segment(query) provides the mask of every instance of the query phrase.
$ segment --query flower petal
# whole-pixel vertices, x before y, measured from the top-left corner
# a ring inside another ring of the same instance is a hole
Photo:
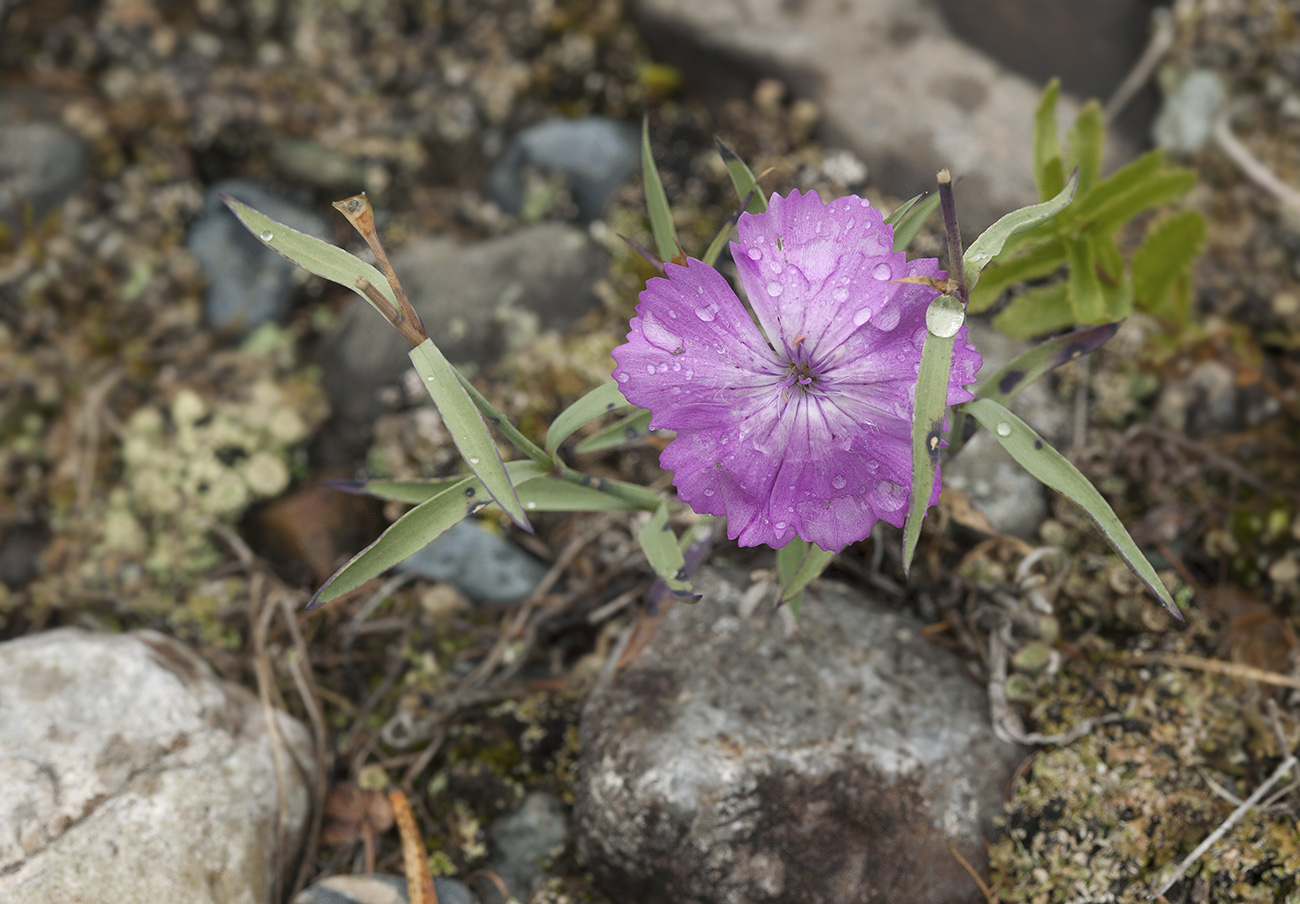
[[[778,350],[793,348],[802,341],[824,349],[839,345],[846,336],[872,319],[888,318],[895,306],[918,297],[918,290],[933,299],[935,293],[927,287],[893,282],[907,275],[942,275],[934,259],[906,260],[904,253],[892,251],[892,230],[884,225],[882,215],[865,200],[851,195],[824,205],[815,191],[804,194],[795,191],[787,198],[773,195],[765,215],[742,215],[738,224],[739,240],[731,245],[743,288],[766,334]]]
[[[768,389],[785,369],[762,338],[751,317],[722,276],[709,266],[692,258],[685,267],[666,263],[667,278],[652,278],[643,293],[625,343],[612,352],[618,366],[613,373],[626,399],[652,411],[651,427],[681,430],[718,428],[735,419],[732,409],[745,409],[771,395]]]

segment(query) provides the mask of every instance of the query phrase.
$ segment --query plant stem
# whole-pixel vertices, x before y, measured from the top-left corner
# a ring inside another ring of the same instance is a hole
[[[948,277],[956,280],[957,286],[956,296],[965,308],[969,300],[960,232],[950,171],[945,168],[937,174],[938,188],[943,215],[948,249]]]

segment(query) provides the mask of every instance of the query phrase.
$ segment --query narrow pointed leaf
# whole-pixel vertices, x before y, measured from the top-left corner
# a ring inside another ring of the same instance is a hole
[[[316,275],[350,289],[374,305],[357,286],[357,278],[363,278],[378,289],[397,307],[396,297],[387,280],[379,270],[344,250],[320,239],[295,230],[270,218],[232,197],[223,194],[222,199],[245,227],[264,244],[298,266]]]
[[[1105,121],[1099,101],[1089,100],[1082,109],[1069,136],[1069,152],[1066,159],[1065,169],[1079,169],[1078,195],[1084,198],[1092,188],[1099,175],[1105,139]]]
[[[964,410],[991,432],[1003,447],[1032,475],[1046,485],[1066,496],[1090,516],[1110,545],[1151,590],[1173,616],[1182,620],[1178,607],[1151,564],[1142,553],[1109,504],[1091,483],[1074,466],[1027,425],[1004,407],[988,399],[977,399],[964,405]]]
[[[745,210],[752,214],[759,214],[766,211],[767,204],[766,199],[757,184],[756,177],[744,161],[719,139],[716,139],[719,151],[740,201],[746,205]]]
[[[1068,284],[1064,281],[1033,288],[1014,298],[993,320],[993,326],[1014,338],[1030,339],[1076,324],[1075,316],[1069,302]]]
[[[678,254],[678,240],[669,204],[652,155],[649,132],[649,119],[647,115],[643,120],[642,139],[642,163],[645,195],[648,213],[659,257],[665,262],[674,260]]]
[[[484,420],[474,402],[458,380],[455,371],[431,339],[427,339],[409,352],[410,359],[419,374],[460,454],[476,477],[480,479],[487,491],[517,525],[531,532],[531,527]]]
[[[582,454],[603,451],[642,441],[651,436],[662,436],[670,438],[675,435],[672,430],[650,430],[649,425],[651,414],[648,410],[639,408],[626,417],[586,438],[575,447],[575,453]]]
[[[1090,217],[1086,230],[1095,234],[1110,234],[1144,211],[1181,199],[1194,187],[1198,179],[1196,170],[1170,167],[1146,180],[1137,187],[1100,207]]]
[[[898,213],[897,221],[894,225],[894,240],[893,251],[898,252],[905,251],[909,246],[926,221],[938,207],[940,203],[940,195],[935,192],[922,198],[918,196],[919,200],[915,199],[900,209],[903,213]],[[885,222],[891,222],[888,217]]]
[[[977,287],[971,294],[968,313],[980,313],[991,307],[1007,289],[1018,283],[1044,278],[1057,272],[1065,263],[1064,246],[1059,238],[1053,237],[1045,243],[1031,249],[1019,256],[995,263],[984,271]]]
[[[685,559],[678,541],[669,524],[667,505],[662,503],[637,535],[648,562],[673,595],[682,598],[695,598],[685,567]]]
[[[1019,356],[999,371],[980,381],[972,390],[975,395],[1004,404],[1043,375],[1060,366],[1095,351],[1112,338],[1118,330],[1120,324],[1116,322],[1079,330],[1049,339]]]
[[[487,505],[490,501],[486,493],[480,491],[482,484],[475,477],[467,477],[446,487],[439,493],[407,512],[395,522],[377,539],[355,556],[333,575],[314,595],[307,608],[315,609],[357,588],[417,552],[455,524]]]
[[[909,510],[904,532],[903,564],[905,572],[909,569],[918,542],[923,519],[929,505],[939,471],[939,463],[955,336],[964,318],[961,302],[951,296],[940,296],[931,302],[927,315],[927,329],[917,381],[911,436],[913,477],[909,501]]]
[[[519,495],[527,511],[561,512],[637,511],[643,508],[630,501],[599,490],[600,482],[594,481],[587,486],[548,476],[542,476],[530,479],[518,486]]]
[[[822,575],[837,553],[825,551],[816,545],[796,540],[777,551],[778,575],[781,586],[780,603],[790,603],[793,609],[797,609],[796,600],[801,597],[804,590],[811,582]]]
[[[735,222],[729,219],[718,231],[700,260],[710,266],[714,266],[725,248],[735,226]]]
[[[1056,196],[1047,201],[1008,213],[987,229],[969,246],[963,257],[968,287],[972,289],[978,282],[981,271],[1002,252],[1004,246],[1010,237],[1045,222],[1067,207],[1072,200],[1078,176],[1076,171]]]
[[[1092,242],[1086,237],[1065,242],[1069,274],[1068,288],[1070,302],[1077,323],[1091,325],[1102,323],[1108,319],[1108,309],[1097,274]]]
[[[623,396],[616,383],[611,381],[587,393],[559,414],[548,429],[545,442],[545,448],[548,453],[554,454],[564,440],[580,427],[605,414],[626,407],[630,404]]]
[[[345,492],[363,494],[387,501],[420,504],[456,485],[465,486],[466,479],[478,482],[469,484],[476,491],[469,498],[490,497],[476,477],[459,476],[453,478],[437,480],[388,480],[380,479],[357,481],[340,481],[329,484],[334,488]],[[517,488],[525,482],[546,475],[548,471],[530,460],[517,460],[505,464],[506,471]]]
[[[1053,79],[1044,90],[1035,113],[1033,172],[1040,199],[1045,200],[1058,194],[1064,182],[1064,176],[1056,110],[1060,87],[1059,79]]]

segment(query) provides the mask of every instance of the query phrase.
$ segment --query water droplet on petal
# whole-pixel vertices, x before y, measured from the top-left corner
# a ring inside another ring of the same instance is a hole
[[[714,303],[708,303],[695,308],[696,315],[701,321],[708,322],[713,322],[720,307]]]
[[[782,288],[781,284],[775,281],[772,281],[767,283],[767,293],[772,297],[779,297],[782,292]]]
[[[710,488],[704,489],[704,494],[707,498],[713,496],[715,491]]]
[[[262,241],[268,242],[273,239],[273,234],[271,230],[265,230],[260,233],[260,237]]]
[[[837,475],[831,480],[832,486],[836,489],[842,489],[846,484],[846,478],[842,475]]]
[[[774,529],[779,532],[784,532],[787,528],[787,522],[783,521],[779,521],[774,524]]]
[[[897,305],[890,305],[883,310],[878,318],[877,325],[880,329],[887,332],[897,327],[900,321],[901,311]]]
[[[775,259],[769,262],[769,270],[774,274],[779,274],[782,272],[783,268],[782,264]]]
[[[618,382],[622,383],[626,383],[629,379],[629,375],[625,372],[621,372],[617,374],[617,378]]]
[[[841,303],[848,299],[848,290],[843,287],[837,287],[831,291],[831,296],[834,301]]]
[[[878,264],[873,268],[872,273],[873,278],[880,281],[885,281],[892,278],[892,270],[889,264],[883,262]]]
[[[871,310],[865,307],[854,312],[852,319],[853,324],[856,326],[861,326],[869,321],[872,315]]]
[[[646,367],[647,373],[651,375],[655,374],[657,368],[652,364],[648,364]]]
[[[679,317],[675,310],[669,310],[668,313],[669,318],[675,320]]]
[[[730,437],[728,434],[723,434],[719,440],[720,444],[725,445],[729,443]]]
[[[880,464],[879,460],[871,457],[867,462],[867,467],[870,472],[874,474],[879,470]]]
[[[864,198],[860,198],[860,205],[865,208],[870,208],[870,201]]]
[[[1010,424],[1006,422],[1000,422],[996,428],[998,435],[1005,437],[1009,436],[1012,432],[1012,428]]]
[[[749,247],[746,252],[747,256],[752,260],[757,261],[762,258],[762,252],[759,248],[753,247]]]

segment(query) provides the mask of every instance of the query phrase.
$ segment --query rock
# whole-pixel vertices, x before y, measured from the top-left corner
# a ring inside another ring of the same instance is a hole
[[[266,247],[241,224],[220,198],[220,194],[229,194],[271,218],[296,230],[324,239],[329,237],[327,226],[319,216],[275,196],[257,184],[241,180],[227,180],[211,186],[205,195],[202,211],[190,230],[186,243],[209,280],[205,302],[206,321],[213,330],[247,333],[264,323],[282,321],[290,311],[296,266]]]
[[[948,849],[952,846],[980,870],[985,862],[984,841],[1022,751],[993,736],[986,697],[953,654],[923,640],[921,623],[829,581],[802,607],[799,635],[787,639],[767,606],[747,620],[737,615],[744,586],[719,569],[704,569],[695,584],[704,597],[695,606],[676,607],[642,655],[589,698],[582,715],[580,777],[574,823],[578,849],[599,881],[620,899],[644,902],[834,902],[967,902],[979,898],[975,885]]]
[[[1200,150],[1210,138],[1216,117],[1227,96],[1227,90],[1220,76],[1209,70],[1194,70],[1186,75],[1166,98],[1152,127],[1152,139],[1157,145],[1176,153],[1190,155]]]
[[[392,264],[431,336],[454,365],[485,364],[500,354],[507,319],[535,317],[543,329],[563,329],[599,303],[592,286],[606,274],[606,254],[578,229],[551,222],[526,228],[510,235],[469,245],[443,238],[419,238],[392,255]],[[409,344],[365,302],[357,299],[323,344],[318,358],[336,419],[330,429],[351,445],[365,447],[364,438],[381,409],[377,395],[379,388],[397,381],[409,367]]]
[[[767,0],[742,4],[724,0],[638,0],[631,7],[657,57],[685,69],[690,82],[697,85],[719,69],[777,78],[788,83],[799,97],[814,101],[822,109],[821,136],[827,145],[849,148],[865,162],[878,187],[901,198],[934,188],[936,171],[949,166],[958,180],[956,191],[963,227],[972,236],[1006,212],[1036,201],[1031,168],[1032,120],[1040,88],[951,36],[936,6],[911,0]],[[1063,101],[1059,113],[1063,123],[1072,122],[1078,105]]]
[[[553,119],[527,128],[515,136],[488,176],[488,193],[503,209],[518,215],[524,206],[526,190],[525,167],[533,167],[545,173],[561,173],[568,181],[582,219],[588,222],[600,218],[607,198],[630,179],[640,166],[640,143],[636,129],[628,124],[597,116],[575,119]]]
[[[414,573],[426,579],[442,581],[452,584],[473,600],[486,605],[511,605],[527,599],[546,574],[547,568],[538,560],[514,544],[471,521],[461,521],[396,567],[399,572]]]
[[[91,901],[135,902],[184,901],[190,904],[260,904],[273,896],[277,859],[287,873],[297,854],[309,816],[311,775],[316,768],[307,729],[284,713],[275,713],[277,732],[284,745],[285,786],[280,786],[264,708],[249,691],[217,679],[207,665],[186,647],[154,631],[117,636],[63,628],[0,644],[0,854],[0,900],[39,904]],[[282,794],[285,802],[283,848],[277,838],[277,799]]]
[[[1176,432],[1199,438],[1231,432],[1241,428],[1244,408],[1237,387],[1237,377],[1233,369],[1218,361],[1208,360],[1195,365],[1187,376],[1169,383],[1162,390],[1156,404],[1155,414],[1159,421]]]
[[[552,795],[541,791],[530,792],[516,811],[495,821],[489,831],[495,850],[488,867],[502,879],[513,897],[526,902],[549,876],[541,863],[542,859],[553,856],[566,845],[568,838],[567,824],[562,803]]]
[[[305,889],[294,898],[292,904],[405,904],[409,901],[406,878],[399,876],[377,874],[373,875],[340,875],[327,878]],[[454,879],[435,877],[433,881],[438,904],[477,904],[476,900],[464,884]]]
[[[8,119],[10,111],[0,109],[0,118],[8,120],[0,131],[0,222],[12,230],[21,229],[26,216],[25,209],[30,204],[32,223],[38,223],[74,191],[86,175],[86,151],[82,141],[60,124],[39,121],[17,122]]]

